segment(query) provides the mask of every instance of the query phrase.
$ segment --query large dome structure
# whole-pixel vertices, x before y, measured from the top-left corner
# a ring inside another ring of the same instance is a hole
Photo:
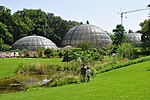
[[[128,33],[127,36],[127,38],[129,41],[130,42],[137,46],[139,46],[141,43],[141,35],[143,34],[137,33]]]
[[[39,48],[51,48],[56,50],[58,47],[54,44],[56,43],[54,43],[50,40],[42,36],[32,35],[34,36],[27,36],[22,38],[17,41],[12,45],[12,49],[17,49],[21,50],[26,49],[30,51],[34,51],[38,49]]]
[[[69,30],[65,35],[61,44],[62,47],[64,47],[68,45],[71,45],[73,47],[77,47],[80,42],[87,41],[91,42],[93,47],[98,48],[102,48],[107,46],[112,43],[112,41],[108,34],[107,33],[107,32],[100,28],[94,25],[86,24],[82,24],[78,26],[76,26],[74,27]]]

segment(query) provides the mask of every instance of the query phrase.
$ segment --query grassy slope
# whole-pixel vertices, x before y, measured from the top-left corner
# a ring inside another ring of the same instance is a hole
[[[15,73],[14,72],[17,67],[19,63],[25,63],[23,64],[34,62],[39,62],[37,61],[45,63],[54,62],[59,62],[62,60],[60,59],[42,59],[38,58],[40,59],[36,58],[3,58],[5,59],[0,59],[0,79],[4,78],[5,77],[13,76]]]
[[[126,100],[150,100],[150,61],[148,62],[146,62],[118,69],[108,72],[100,74],[97,75],[91,82],[82,84],[70,85],[62,86],[60,87],[40,89],[36,90],[32,90],[27,92],[22,92],[6,94],[1,94],[0,97],[3,100],[12,100],[10,99],[17,100],[27,100],[25,99],[32,100],[79,100]]]

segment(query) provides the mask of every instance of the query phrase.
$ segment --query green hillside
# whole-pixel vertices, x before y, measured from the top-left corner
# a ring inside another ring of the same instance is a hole
[[[122,68],[117,69],[109,72],[99,74],[93,79],[88,83],[79,84],[75,84],[57,87],[51,88],[44,88],[32,90],[24,92],[13,93],[7,94],[1,94],[0,96],[1,100],[12,100],[10,99],[17,100],[64,100],[150,100],[150,61],[142,63],[141,63]]]

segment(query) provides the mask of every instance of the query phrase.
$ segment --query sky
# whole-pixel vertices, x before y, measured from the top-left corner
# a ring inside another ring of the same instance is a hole
[[[63,19],[68,20],[81,22],[86,23],[87,19],[89,22],[89,23],[97,26],[108,32],[112,32],[112,30],[116,28],[116,25],[121,23],[121,17],[119,13],[129,11],[140,9],[145,9],[148,4],[149,6],[150,2],[149,0],[0,0],[0,5],[5,7],[11,9],[12,13],[13,13],[19,10],[28,9],[40,9],[47,13],[54,13],[55,16],[59,16]],[[142,28],[138,25],[146,19],[148,19],[148,14],[150,14],[150,9],[146,10],[140,11],[124,14],[123,19],[123,25],[126,31],[127,31],[130,29],[134,31],[140,30]]]

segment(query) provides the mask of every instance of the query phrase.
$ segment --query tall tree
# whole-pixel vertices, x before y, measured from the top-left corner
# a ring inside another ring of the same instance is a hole
[[[145,51],[150,51],[150,18],[149,20],[145,20],[144,22],[140,24],[141,28],[142,36],[141,37],[142,45]]]
[[[75,21],[68,21],[63,19],[59,16],[54,16],[54,14],[50,13],[46,13],[40,9],[25,9],[18,11],[16,11],[12,16],[11,14],[11,10],[3,6],[0,6],[0,33],[1,31],[0,37],[5,45],[6,44],[12,45],[14,42],[23,37],[26,36],[30,35],[35,34],[46,37],[50,39],[58,46],[62,45],[61,44],[62,39],[69,29],[77,25],[79,25],[79,23]]]
[[[1,23],[8,25],[6,26],[10,26],[12,23],[12,19],[13,21],[11,14],[11,10],[3,6],[0,6],[0,22],[3,22]]]
[[[114,35],[115,35],[114,39],[113,44],[118,46],[119,45],[120,45],[128,40],[126,38],[126,33],[124,27],[120,24],[116,26],[116,29],[113,29]]]
[[[13,37],[11,33],[10,35],[10,32],[8,30],[6,25],[0,22],[0,37],[5,44],[12,44],[13,42]]]
[[[0,38],[2,38],[3,42],[10,45],[13,43],[13,37],[11,33],[13,32],[13,28],[14,22],[13,17],[11,15],[11,10],[3,6],[0,6]]]
[[[30,9],[24,9],[21,11],[17,11],[17,12],[13,14],[13,16],[16,20],[16,31],[14,35],[16,38],[17,39],[18,39],[24,36],[28,35],[37,34],[42,36],[46,36],[48,33],[47,34],[48,30],[47,32],[48,27],[47,20],[48,22],[47,17],[47,16],[45,12],[44,12],[40,9],[34,9],[36,10]]]
[[[53,34],[50,39],[55,43],[56,43],[57,46],[61,46],[61,42],[64,36],[70,28],[75,27],[73,26],[79,25],[79,23],[75,21],[68,21],[64,20],[59,16],[54,16],[54,14],[50,13],[46,14],[48,15],[48,24],[49,26],[53,31],[54,36]]]

